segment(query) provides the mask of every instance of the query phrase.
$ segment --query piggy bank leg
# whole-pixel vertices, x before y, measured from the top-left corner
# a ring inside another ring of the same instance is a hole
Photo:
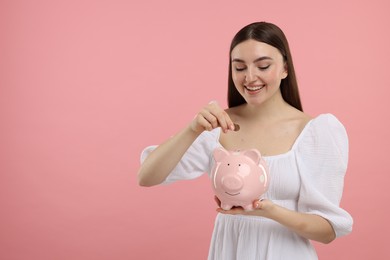
[[[247,204],[249,205],[244,205],[243,207],[245,211],[253,211],[253,205],[251,204]]]
[[[221,208],[224,210],[230,210],[232,207],[232,205],[225,203],[221,202]]]

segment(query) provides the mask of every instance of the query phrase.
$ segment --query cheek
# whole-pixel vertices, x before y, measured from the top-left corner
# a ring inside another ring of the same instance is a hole
[[[271,86],[275,85],[277,88],[280,84],[282,75],[282,71],[276,70],[272,70],[274,71],[271,71],[265,75],[264,75],[263,79],[267,85]]]
[[[245,74],[243,73],[238,73],[233,70],[232,71],[232,78],[233,82],[237,85],[236,86],[240,84],[242,84],[243,80],[244,82]]]
[[[251,169],[249,165],[245,164],[241,164],[241,166],[239,166],[239,170],[238,174],[242,176],[243,177],[244,177],[250,174]]]
[[[236,74],[232,74],[232,78],[234,85],[239,93],[242,95],[243,87],[243,80],[240,76]]]
[[[267,71],[269,72],[265,74],[264,77],[271,81],[277,79],[279,74],[280,74],[280,72],[279,68],[274,68],[274,69]]]
[[[243,95],[244,88],[243,83],[244,85],[244,77],[242,75],[238,74],[232,74],[232,78],[234,85],[239,93],[242,95]]]

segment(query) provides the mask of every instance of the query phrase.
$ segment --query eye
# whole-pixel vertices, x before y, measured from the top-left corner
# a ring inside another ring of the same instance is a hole
[[[269,65],[267,66],[259,66],[258,69],[263,70],[265,70],[269,68],[271,66]]]
[[[235,71],[241,72],[239,71],[243,71],[246,69],[244,67],[240,67],[240,68],[235,67]]]
[[[227,165],[230,166],[229,162]]]

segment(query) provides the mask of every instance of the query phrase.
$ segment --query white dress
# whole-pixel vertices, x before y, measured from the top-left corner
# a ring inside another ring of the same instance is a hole
[[[269,166],[271,180],[269,189],[264,197],[283,207],[293,210],[322,216],[330,222],[334,229],[337,237],[351,233],[353,220],[351,216],[339,206],[342,195],[344,181],[348,160],[348,138],[344,126],[331,114],[322,114],[310,121],[301,132],[290,151],[279,155],[263,157]],[[310,241],[298,235],[275,221],[261,217],[237,215],[228,215],[219,213],[216,219],[209,252],[209,260],[258,260],[293,259],[305,260],[319,259]],[[180,180],[197,178],[204,173],[209,173],[213,165],[212,151],[222,145],[219,143],[220,127],[211,131],[206,131],[201,134],[187,151],[180,162],[164,182],[169,183]],[[156,146],[149,146],[142,152],[141,161],[143,161],[146,157]]]

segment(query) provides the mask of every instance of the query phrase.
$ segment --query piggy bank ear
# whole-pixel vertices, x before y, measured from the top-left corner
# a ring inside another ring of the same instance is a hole
[[[261,156],[260,152],[256,149],[249,149],[251,150],[247,150],[243,152],[243,154],[251,159],[257,164],[259,164],[261,157]]]
[[[214,156],[215,161],[220,161],[224,158],[229,155],[228,151],[226,151],[223,147],[219,147],[215,149],[213,153],[213,158]]]

